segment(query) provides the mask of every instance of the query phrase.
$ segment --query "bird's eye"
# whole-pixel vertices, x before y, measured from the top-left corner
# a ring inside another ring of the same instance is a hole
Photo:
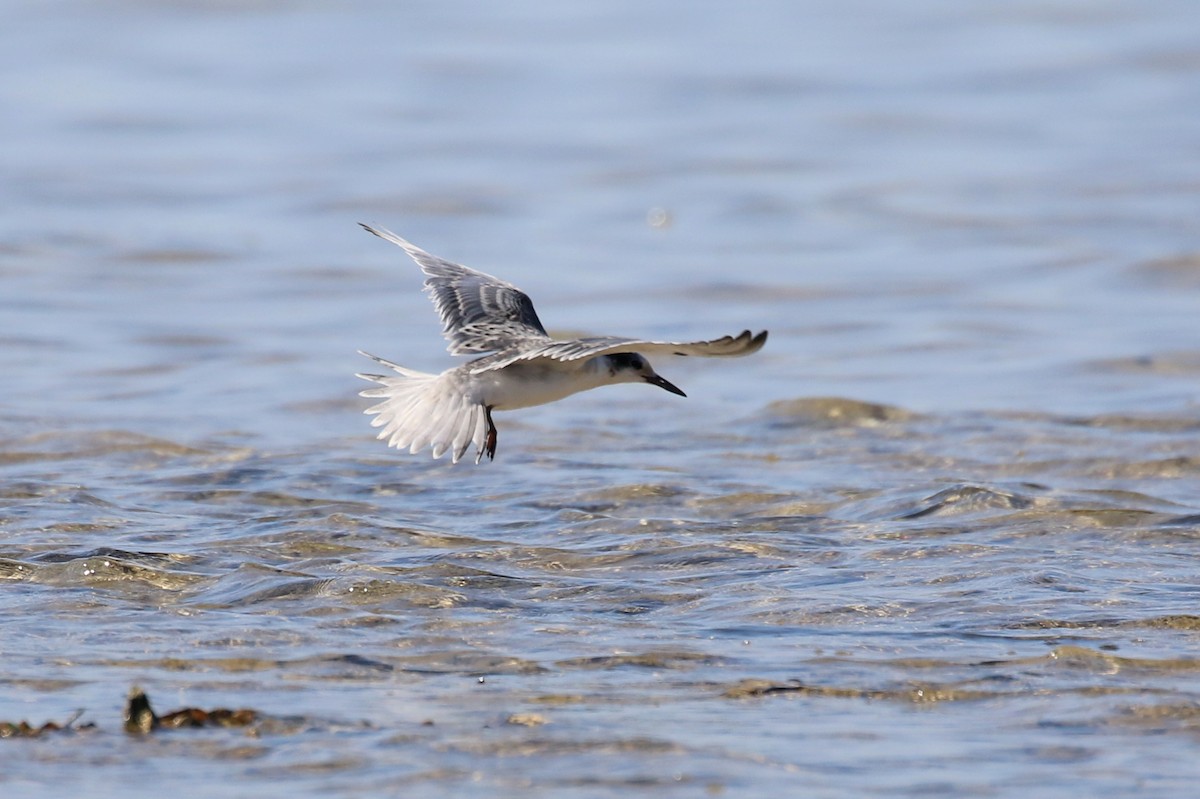
[[[644,365],[642,360],[639,356],[635,355],[630,359],[630,365],[635,369],[641,369]]]

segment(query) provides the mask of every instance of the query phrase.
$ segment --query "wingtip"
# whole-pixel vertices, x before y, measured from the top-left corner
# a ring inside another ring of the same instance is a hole
[[[411,253],[415,250],[420,250],[406,240],[386,228],[380,227],[377,228],[365,223],[359,222],[360,227],[372,234],[402,248]]]
[[[756,334],[752,333],[750,329],[745,329],[735,337],[727,337],[728,343],[739,347],[731,354],[742,355],[748,355],[756,352],[764,346],[768,336],[768,331],[764,330]]]
[[[729,345],[736,347],[731,354],[738,355],[747,355],[755,353],[763,347],[768,337],[768,331],[764,330],[756,334],[747,328],[735,337],[727,337]]]

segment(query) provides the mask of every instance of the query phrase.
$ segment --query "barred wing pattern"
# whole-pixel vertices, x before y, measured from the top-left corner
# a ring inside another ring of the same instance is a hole
[[[568,340],[547,340],[541,343],[527,342],[518,347],[508,349],[469,364],[473,374],[502,369],[516,362],[544,359],[559,361],[574,361],[612,353],[633,352],[645,355],[664,354],[709,357],[734,357],[752,354],[762,348],[767,338],[767,330],[754,335],[748,329],[736,336],[726,336],[713,340],[693,342],[666,342],[616,337],[596,337]]]
[[[512,348],[534,346],[550,340],[528,296],[516,287],[495,277],[434,256],[385,229],[378,229],[362,224],[363,229],[404,249],[417,263],[427,277],[425,286],[442,321],[444,337],[449,341],[448,350],[453,355],[488,353]]]

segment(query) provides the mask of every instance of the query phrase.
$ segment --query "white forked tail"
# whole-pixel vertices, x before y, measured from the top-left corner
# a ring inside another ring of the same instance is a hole
[[[371,426],[382,428],[377,438],[398,449],[407,449],[414,454],[429,446],[435,459],[450,451],[453,463],[457,463],[473,442],[477,448],[477,464],[483,455],[487,431],[487,419],[484,407],[469,402],[455,386],[451,372],[436,375],[414,371],[368,353],[359,353],[395,371],[399,376],[359,373],[357,377],[380,384],[378,388],[365,389],[359,395],[370,398],[382,398],[381,402],[367,409],[363,413],[375,415]]]

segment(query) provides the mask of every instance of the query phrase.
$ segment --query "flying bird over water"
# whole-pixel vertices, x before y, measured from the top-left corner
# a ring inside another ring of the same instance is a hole
[[[431,255],[389,231],[362,225],[365,230],[404,249],[426,274],[425,287],[440,315],[450,354],[482,356],[437,375],[417,372],[360,350],[361,354],[394,371],[395,375],[357,374],[381,386],[361,391],[361,396],[382,400],[364,412],[375,416],[372,426],[381,428],[377,438],[413,454],[429,446],[435,459],[448,452],[456,464],[473,442],[478,464],[485,454],[494,459],[498,436],[491,412],[524,408],[557,401],[572,394],[610,384],[644,382],[684,397],[684,392],[655,372],[644,355],[665,354],[722,357],[747,355],[760,350],[767,338],[767,331],[696,342],[664,342],[607,336],[562,340],[552,339],[543,327],[528,296],[505,281]]]

